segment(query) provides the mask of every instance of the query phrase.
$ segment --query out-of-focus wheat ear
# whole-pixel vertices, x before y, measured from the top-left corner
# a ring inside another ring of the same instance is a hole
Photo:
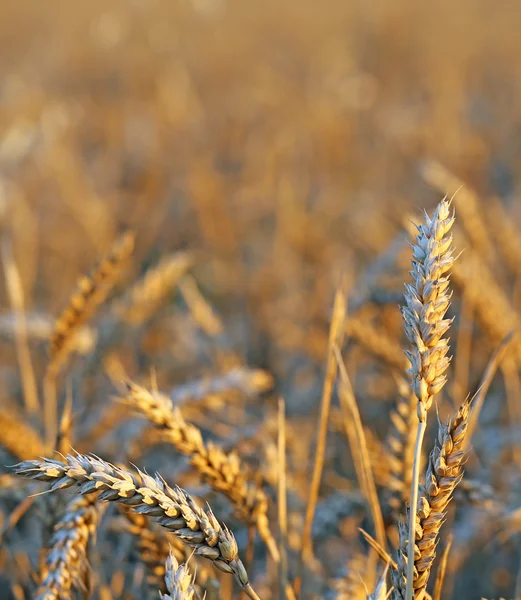
[[[165,573],[165,581],[168,593],[161,595],[161,600],[192,600],[196,598],[196,590],[194,584],[194,579],[189,569],[187,564],[180,565],[175,555],[171,552],[166,560]]]
[[[26,461],[15,466],[15,472],[19,475],[42,481],[52,482],[51,490],[67,488],[77,484],[79,493],[84,494],[98,493],[98,501],[117,502],[130,507],[138,513],[157,518],[159,523],[186,544],[193,549],[195,554],[212,561],[215,567],[226,573],[233,574],[244,592],[253,600],[260,600],[248,580],[247,572],[239,557],[237,543],[231,531],[219,523],[210,508],[206,512],[198,506],[190,495],[179,487],[172,488],[158,475],[152,477],[140,471],[135,475],[121,468],[106,462],[99,458],[79,454],[74,456],[67,455],[64,462],[52,459]]]
[[[419,231],[412,249],[412,284],[406,284],[405,304],[402,308],[405,332],[412,346],[406,353],[411,365],[409,371],[412,381],[412,387],[417,399],[417,413],[418,421],[412,473],[409,519],[409,531],[415,531],[415,512],[418,499],[419,470],[423,438],[426,430],[427,416],[435,395],[442,389],[446,382],[446,372],[450,363],[448,339],[444,337],[453,321],[445,318],[450,303],[449,274],[454,261],[450,231],[454,222],[454,217],[451,213],[450,201],[444,198],[437,207],[432,218],[425,214],[425,223],[416,227]],[[413,585],[414,567],[414,535],[409,536],[405,600],[412,600],[414,593]]]
[[[87,552],[89,540],[94,536],[100,515],[100,511],[93,498],[76,497],[67,504],[64,514],[55,527],[38,588],[34,596],[35,600],[62,600],[72,598],[72,588],[85,589],[85,576],[88,570]]]
[[[37,386],[28,343],[28,334],[24,306],[24,294],[21,276],[15,261],[11,245],[6,239],[1,246],[1,255],[6,283],[6,288],[13,313],[17,359],[20,368],[25,408],[29,414],[35,414],[40,408]]]
[[[433,160],[426,160],[423,164],[422,174],[426,182],[435,188],[442,194],[453,199],[457,211],[466,234],[471,243],[472,247],[476,249],[480,256],[480,260],[491,266],[496,255],[494,246],[491,241],[487,225],[483,217],[483,211],[479,199],[473,190],[444,166]]]
[[[195,262],[195,258],[190,252],[180,252],[168,255],[161,259],[159,263],[146,271],[142,278],[135,282],[125,294],[123,298],[114,303],[113,308],[114,313],[123,321],[134,326],[140,325],[149,319],[167,300],[172,291],[179,281],[192,266]]]
[[[399,344],[384,332],[379,330],[368,320],[357,315],[348,319],[346,325],[347,336],[355,340],[360,346],[379,359],[394,369],[399,370],[404,370],[408,367],[408,363]]]
[[[250,525],[256,526],[262,539],[267,545],[274,559],[278,562],[279,556],[275,541],[271,533],[267,516],[268,498],[252,474],[245,468],[236,452],[227,453],[215,444],[204,442],[201,431],[194,425],[185,421],[179,409],[174,406],[170,397],[155,391],[151,391],[131,381],[126,381],[127,392],[121,401],[144,416],[162,430],[163,439],[167,440],[180,452],[189,457],[192,465],[201,475],[204,481],[208,483],[214,490],[223,494],[229,499],[240,518]]]
[[[49,351],[50,356],[44,380],[44,408],[46,435],[49,446],[55,443],[57,420],[57,402],[56,379],[76,344],[75,338],[79,330],[105,300],[109,294],[128,259],[133,252],[135,244],[135,233],[128,231],[117,240],[110,251],[93,270],[90,275],[82,277],[67,306],[58,318],[50,340]]]
[[[194,320],[204,333],[210,337],[214,338],[222,334],[224,330],[223,324],[214,311],[199,289],[195,280],[192,276],[186,275],[181,280],[179,284],[179,288]]]

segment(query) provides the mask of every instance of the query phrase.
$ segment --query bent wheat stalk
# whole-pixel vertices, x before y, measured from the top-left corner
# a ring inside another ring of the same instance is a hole
[[[130,507],[138,513],[157,518],[160,524],[193,549],[194,553],[212,561],[215,566],[224,572],[233,574],[244,592],[254,600],[260,600],[249,583],[246,570],[239,557],[237,544],[234,536],[225,526],[221,526],[210,508],[206,512],[199,507],[188,493],[178,487],[172,488],[158,475],[152,477],[140,471],[134,475],[99,458],[80,454],[76,456],[67,455],[64,462],[51,459],[25,461],[15,466],[15,472],[20,475],[42,481],[52,482],[51,490],[64,489],[77,484],[79,494],[86,494],[100,492],[97,500],[120,503]]]
[[[444,199],[437,207],[432,218],[425,215],[425,223],[417,227],[419,232],[413,247],[412,270],[413,284],[406,284],[405,299],[406,304],[402,309],[406,334],[413,347],[412,351],[405,352],[411,364],[410,372],[412,379],[412,387],[417,399],[417,409],[418,425],[414,455],[411,489],[409,531],[414,531],[414,518],[418,497],[419,466],[423,439],[426,430],[427,414],[435,396],[443,387],[447,380],[445,373],[450,363],[450,359],[447,355],[449,349],[448,340],[443,338],[452,321],[444,318],[450,303],[449,280],[447,275],[454,260],[452,253],[452,236],[448,235],[454,222],[454,217],[450,213],[450,201]],[[410,535],[408,550],[406,600],[412,600],[413,594],[414,536]]]

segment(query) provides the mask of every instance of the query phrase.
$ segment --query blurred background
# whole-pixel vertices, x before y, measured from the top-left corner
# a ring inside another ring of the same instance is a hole
[[[146,378],[154,367],[160,387],[165,389],[244,364],[272,375],[271,391],[230,409],[222,398],[204,418],[196,410],[192,416],[212,435],[239,444],[245,457],[274,456],[276,397],[283,394],[287,405],[291,546],[298,550],[323,379],[332,299],[343,274],[350,303],[346,360],[365,422],[374,436],[375,456],[381,457],[396,389],[394,374],[402,369],[404,340],[398,307],[410,260],[404,224],[464,184],[456,204],[469,238],[457,250],[478,258],[469,279],[479,279],[483,268],[497,280],[515,324],[521,303],[519,260],[521,128],[521,3],[514,0],[396,1],[107,0],[91,2],[4,0],[0,3],[0,230],[19,272],[26,316],[47,324],[63,310],[80,274],[88,272],[122,230],[134,229],[138,242],[130,274],[136,278],[170,252],[193,253],[192,278],[220,321],[212,330],[197,321],[186,294],[172,293],[166,307],[135,332],[122,333],[102,357],[119,361],[133,378]],[[310,589],[319,597],[335,578],[343,578],[346,562],[363,548],[356,529],[365,516],[340,499],[356,490],[347,444],[334,412],[321,496],[323,520],[317,530],[317,555],[327,567]],[[496,381],[483,411],[482,453],[469,459],[470,474],[487,481],[507,512],[519,505],[519,422],[514,421],[518,375],[516,366]],[[511,536],[499,543],[492,533],[479,549],[475,544],[476,523],[493,519],[483,508],[468,510],[459,531],[461,545],[447,597],[512,597],[520,554]],[[465,295],[469,271],[455,282],[453,343],[462,356],[440,414],[444,417],[479,381],[486,362],[502,337],[503,310],[496,314],[500,332],[490,331],[471,291]],[[1,278],[0,402],[41,433],[39,416],[24,415],[22,386],[9,315],[12,303]],[[91,432],[113,388],[98,361],[85,367],[81,358],[69,368],[75,403],[96,408],[76,427]],[[124,443],[120,435],[98,437],[89,449],[112,459]],[[154,468],[170,470],[171,456],[160,446],[136,461]],[[30,341],[37,382],[41,380],[47,357],[43,338]],[[96,326],[99,339],[106,324],[103,314]],[[17,505],[8,496],[4,517]]]

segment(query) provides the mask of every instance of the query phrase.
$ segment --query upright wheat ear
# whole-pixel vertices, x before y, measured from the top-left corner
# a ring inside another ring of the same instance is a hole
[[[443,337],[449,328],[452,321],[444,318],[450,304],[449,279],[447,275],[451,268],[454,260],[452,253],[452,236],[448,235],[455,219],[450,212],[450,202],[445,199],[437,206],[432,219],[425,215],[425,224],[418,226],[418,234],[413,248],[412,271],[413,284],[406,284],[405,299],[406,304],[402,309],[406,334],[412,345],[412,350],[405,352],[412,366],[409,370],[412,380],[412,387],[417,399],[418,428],[414,455],[409,520],[409,532],[415,531],[415,518],[418,494],[419,467],[422,444],[427,422],[427,414],[435,396],[446,383],[446,371],[450,363],[448,340]],[[414,534],[412,532],[408,540],[406,587],[406,600],[411,600],[414,594],[413,583],[415,552]]]

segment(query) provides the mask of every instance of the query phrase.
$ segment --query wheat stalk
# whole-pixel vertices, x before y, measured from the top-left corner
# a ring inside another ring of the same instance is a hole
[[[413,514],[413,529],[402,522],[400,529],[400,546],[398,554],[398,569],[393,571],[394,599],[401,600],[406,597],[407,589],[410,582],[415,598],[420,600],[424,598],[432,565],[436,556],[435,552],[441,527],[445,520],[447,507],[453,496],[456,487],[463,477],[463,466],[465,458],[465,438],[467,433],[469,416],[472,400],[468,398],[449,420],[447,425],[440,424],[437,441],[430,455],[424,484],[421,488],[416,512],[412,510],[412,504],[409,512]],[[412,566],[413,576],[411,580],[407,579],[409,571],[409,559],[407,550],[410,539],[412,540],[414,551]]]
[[[178,451],[190,457],[191,463],[214,490],[222,493],[229,499],[240,518],[249,524],[257,526],[259,533],[270,549],[277,549],[269,527],[267,514],[268,504],[267,496],[255,481],[248,480],[246,470],[236,452],[227,453],[212,443],[204,443],[200,429],[184,420],[178,408],[173,405],[169,397],[157,392],[152,392],[133,382],[127,380],[126,384],[128,392],[123,401],[163,430],[164,438],[174,445]]]
[[[446,371],[451,360],[447,355],[449,349],[448,340],[443,337],[452,321],[444,318],[450,303],[449,282],[447,274],[453,264],[452,247],[452,237],[448,235],[455,219],[450,213],[450,201],[443,199],[436,209],[432,218],[425,214],[425,224],[418,226],[418,234],[413,248],[412,271],[413,284],[406,284],[405,305],[402,309],[406,334],[413,347],[412,351],[405,352],[411,364],[409,371],[412,378],[412,387],[417,399],[417,410],[418,424],[411,482],[409,530],[414,531],[414,508],[417,504],[418,492],[419,468],[423,438],[425,433],[428,411],[432,404],[434,395],[440,391],[446,382]],[[410,536],[408,551],[406,600],[411,600],[414,592],[412,588],[414,552],[413,536]]]
[[[136,475],[106,462],[99,458],[80,454],[76,456],[67,455],[64,462],[50,459],[28,461],[15,465],[15,472],[23,476],[42,481],[52,482],[51,490],[62,489],[78,484],[80,494],[100,492],[98,499],[102,501],[114,501],[133,508],[138,513],[157,518],[159,523],[193,549],[194,553],[212,561],[215,566],[223,571],[234,575],[245,593],[254,600],[259,600],[249,582],[246,570],[239,557],[237,544],[233,535],[226,527],[221,526],[210,509],[206,512],[199,507],[187,492],[178,487],[172,488],[158,475],[152,477],[140,471]]]
[[[93,535],[96,529],[100,513],[93,498],[75,497],[67,505],[62,519],[56,524],[43,570],[41,582],[34,596],[35,600],[64,600],[72,598],[72,587],[85,588],[84,580],[88,569],[87,550],[89,540]]]

